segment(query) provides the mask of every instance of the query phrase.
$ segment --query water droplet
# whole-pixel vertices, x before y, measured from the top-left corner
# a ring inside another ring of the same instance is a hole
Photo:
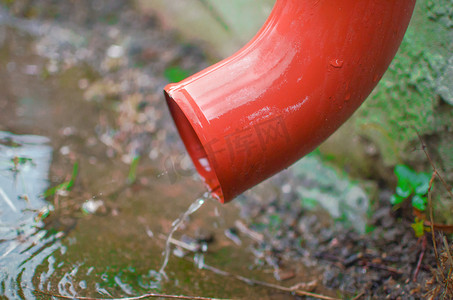
[[[87,288],[87,284],[85,280],[83,280],[79,282],[79,287],[82,289],[86,289]]]
[[[351,94],[349,93],[347,93],[345,97],[345,101],[349,101],[351,97]]]
[[[376,74],[375,76],[374,74],[373,81],[374,82],[376,82],[377,81],[379,76]]]
[[[340,59],[336,58],[338,59],[334,59],[330,60],[330,64],[334,67],[337,68],[341,68],[343,65],[344,61]]]

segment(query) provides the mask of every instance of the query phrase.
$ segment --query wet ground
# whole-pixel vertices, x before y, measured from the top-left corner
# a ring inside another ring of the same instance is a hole
[[[299,289],[338,298],[418,298],[426,292],[425,281],[433,277],[430,268],[436,265],[432,253],[427,251],[414,281],[414,275],[423,245],[429,242],[416,238],[408,221],[389,208],[389,193],[385,187],[377,193],[378,203],[360,206],[369,200],[361,189],[322,165],[316,154],[243,195],[232,204],[224,205],[209,200],[175,233],[166,278],[157,272],[162,264],[166,237],[173,223],[205,190],[193,168],[173,125],[162,96],[162,90],[167,82],[197,71],[212,63],[197,46],[182,42],[176,35],[162,28],[155,17],[138,15],[127,1],[85,1],[57,3],[50,1],[6,1],[0,11],[0,299],[48,299],[50,294],[72,297],[91,297],[104,298],[137,296],[148,293],[243,299],[297,299],[290,287],[302,283]],[[326,207],[330,199],[339,199],[340,206]],[[316,169],[321,179],[311,176],[307,170]],[[354,210],[344,209],[349,205],[358,207]],[[367,233],[360,230],[367,223]],[[263,286],[263,282],[279,286]]]
[[[288,293],[251,285],[212,271],[199,269],[205,264],[230,273],[275,283],[271,269],[256,266],[250,238],[238,238],[234,229],[240,213],[234,205],[222,206],[211,200],[190,217],[190,221],[173,237],[186,243],[171,256],[166,272],[169,279],[162,279],[158,271],[161,266],[165,240],[173,222],[205,190],[191,166],[164,104],[161,90],[168,80],[163,77],[164,70],[176,63],[188,69],[204,67],[204,59],[199,50],[179,44],[172,34],[163,32],[153,24],[153,20],[141,20],[143,39],[126,34],[135,30],[125,15],[126,20],[119,21],[126,29],[122,32],[115,26],[102,22],[78,25],[68,22],[17,18],[2,9],[0,23],[0,85],[2,92],[0,100],[1,193],[0,294],[9,299],[49,298],[45,293],[67,296],[115,297],[134,296],[150,292],[224,298],[284,298]],[[287,284],[309,281],[310,277],[304,273]],[[135,66],[142,58],[151,61],[147,66]]]

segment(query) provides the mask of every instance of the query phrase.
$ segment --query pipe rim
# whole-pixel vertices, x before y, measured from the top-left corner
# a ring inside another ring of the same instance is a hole
[[[198,173],[208,188],[211,195],[221,203],[225,203],[225,197],[220,182],[216,173],[214,165],[208,155],[199,136],[187,115],[177,102],[185,100],[183,99],[175,99],[166,88],[164,91],[166,102],[173,120],[188,153]]]

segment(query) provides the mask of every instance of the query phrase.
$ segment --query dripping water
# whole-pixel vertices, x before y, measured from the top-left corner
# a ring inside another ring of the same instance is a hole
[[[168,263],[171,250],[171,242],[173,235],[183,223],[187,217],[198,210],[207,200],[212,199],[211,193],[207,192],[203,194],[203,196],[194,201],[184,213],[172,223],[172,227],[170,232],[167,237],[165,245],[165,249],[163,255],[163,262],[159,272],[162,276],[167,278],[165,271],[165,269]]]

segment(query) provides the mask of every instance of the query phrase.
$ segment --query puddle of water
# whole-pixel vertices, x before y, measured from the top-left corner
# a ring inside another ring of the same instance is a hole
[[[48,145],[48,138],[32,135],[16,135],[0,131],[0,237],[0,293],[12,299],[25,296],[30,297],[30,291],[17,289],[17,282],[21,281],[26,285],[31,286],[31,276],[26,270],[37,268],[36,261],[41,259],[58,246],[58,242],[54,236],[49,235],[44,231],[38,229],[43,226],[42,220],[52,210],[52,206],[45,202],[42,196],[48,185],[47,179],[52,155],[52,148]]]

